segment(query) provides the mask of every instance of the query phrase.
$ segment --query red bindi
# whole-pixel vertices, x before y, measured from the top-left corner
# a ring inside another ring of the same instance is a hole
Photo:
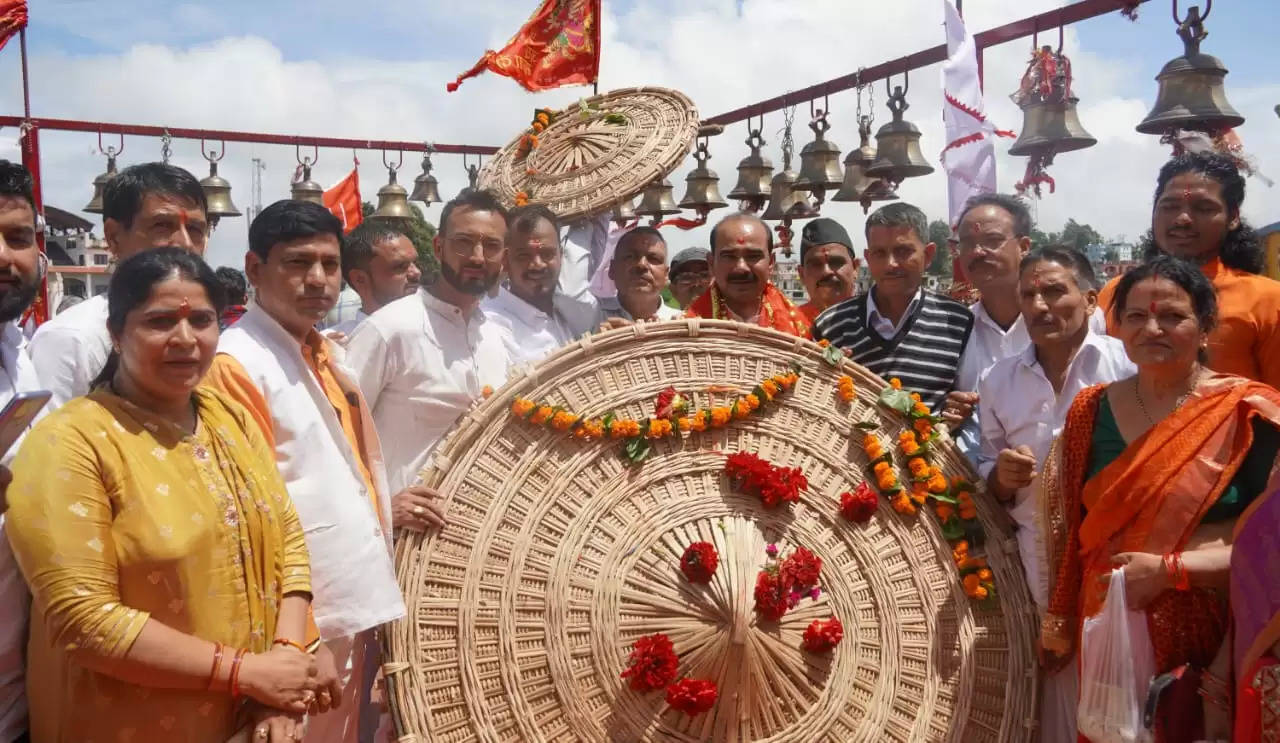
[[[744,236],[740,236],[738,237],[737,237],[735,242],[740,245],[745,244],[746,241]]]
[[[179,319],[188,319],[191,313],[191,307],[188,299],[184,297],[183,299],[176,309],[176,314]]]
[[[1152,301],[1149,306],[1149,311],[1153,314],[1157,312],[1157,306],[1156,302]]]
[[[1183,188],[1183,200],[1189,203],[1192,198],[1191,190],[1188,188]]]

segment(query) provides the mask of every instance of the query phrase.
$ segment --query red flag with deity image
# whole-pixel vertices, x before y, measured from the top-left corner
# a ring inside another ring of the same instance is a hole
[[[531,92],[571,85],[595,83],[598,78],[600,55],[600,0],[543,0],[535,12],[508,43],[500,51],[487,50],[477,64],[446,86],[449,92],[455,91],[462,82],[487,70],[513,79]]]
[[[0,50],[4,47],[8,40],[26,26],[28,21],[27,4],[26,0],[0,0]]]
[[[353,168],[351,173],[334,186],[323,193],[323,205],[342,221],[344,233],[349,233],[363,222],[362,202],[359,187],[358,168]]]

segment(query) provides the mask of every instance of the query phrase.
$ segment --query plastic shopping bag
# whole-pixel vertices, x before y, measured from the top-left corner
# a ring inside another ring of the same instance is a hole
[[[1077,718],[1079,732],[1095,743],[1148,743],[1153,739],[1143,725],[1143,709],[1154,672],[1154,653],[1148,630],[1145,612],[1127,610],[1123,570],[1113,570],[1107,596],[1100,614],[1085,620],[1082,633],[1080,695]]]

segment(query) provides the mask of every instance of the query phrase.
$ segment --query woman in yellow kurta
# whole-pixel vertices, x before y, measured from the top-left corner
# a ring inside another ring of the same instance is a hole
[[[245,722],[254,724],[253,740],[265,743],[301,738],[301,713],[336,696],[338,690],[317,675],[316,661],[301,648],[310,598],[308,559],[301,529],[268,447],[242,407],[216,392],[196,388],[215,355],[222,298],[212,271],[198,257],[168,247],[135,256],[119,265],[110,288],[108,325],[116,348],[94,391],[65,405],[33,428],[14,463],[6,530],[33,596],[28,682],[32,740],[36,743],[108,743],[160,741],[223,743]]]

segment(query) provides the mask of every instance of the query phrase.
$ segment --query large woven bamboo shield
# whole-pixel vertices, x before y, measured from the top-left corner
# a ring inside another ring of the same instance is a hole
[[[398,741],[426,743],[573,741],[770,741],[799,743],[865,741],[1027,742],[1034,737],[1037,667],[1033,650],[1034,610],[1003,509],[978,485],[968,529],[985,533],[984,547],[972,539],[971,554],[984,556],[989,594],[980,602],[965,585],[954,529],[945,530],[931,505],[903,515],[881,496],[868,522],[843,517],[840,497],[873,476],[865,445],[867,432],[883,440],[904,483],[910,476],[895,443],[910,420],[876,400],[887,382],[805,340],[742,324],[694,319],[636,326],[584,338],[517,378],[465,415],[421,477],[449,498],[449,524],[426,535],[401,533],[395,557],[409,616],[387,630],[385,671]],[[532,400],[589,420],[649,419],[659,392],[673,385],[699,409],[727,408],[794,368],[800,376],[791,389],[728,423],[645,440],[647,459],[627,462],[625,441],[586,436],[511,411],[516,400]],[[679,658],[679,676],[715,681],[719,699],[703,714],[691,715],[670,706],[661,691],[637,692],[621,676],[636,638],[657,633],[669,637]],[[805,597],[778,621],[765,621],[753,606],[753,588],[775,547],[784,554],[802,545],[822,559],[820,591]],[[767,508],[760,497],[738,491],[724,473],[727,453],[751,452],[778,466],[800,467],[809,481],[798,501]],[[721,561],[710,583],[692,584],[678,568],[686,546],[703,540],[714,545]],[[825,654],[804,649],[806,628],[832,616],[842,621],[845,639]],[[944,436],[930,445],[930,459],[949,480],[974,477]],[[852,379],[857,399],[845,402],[839,393],[842,375]]]

